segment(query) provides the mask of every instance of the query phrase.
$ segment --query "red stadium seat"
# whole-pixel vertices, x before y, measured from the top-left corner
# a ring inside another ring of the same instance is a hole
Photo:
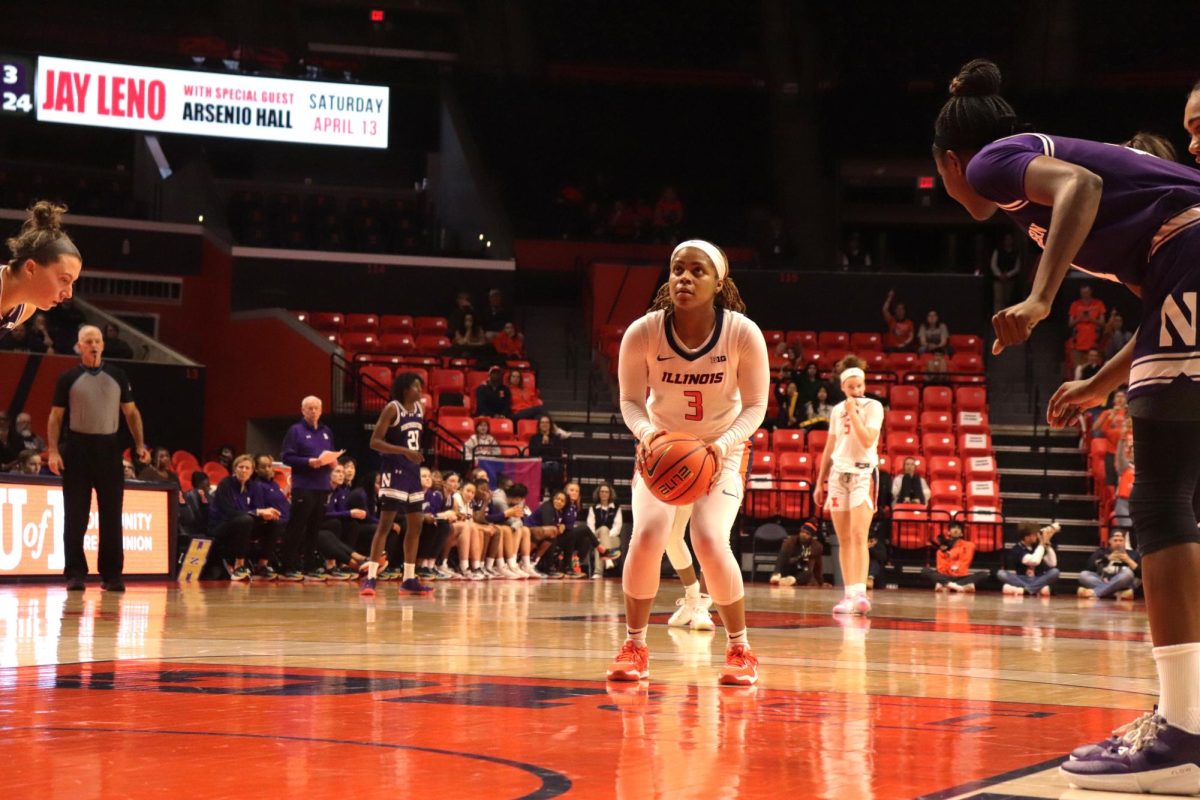
[[[441,392],[454,392],[465,395],[465,377],[461,370],[436,368],[431,371],[430,378],[431,393],[437,394]]]
[[[465,417],[470,418],[470,411],[468,407],[455,405],[440,405],[437,411],[439,421],[444,418],[457,417]],[[473,433],[473,427],[471,432]]]
[[[941,481],[948,480],[961,482],[963,478],[963,461],[955,456],[936,456],[929,459],[929,480],[934,481]]]
[[[882,338],[880,334],[873,332],[856,332],[850,334],[849,345],[850,349],[860,353],[867,351],[880,351],[882,348]]]
[[[954,354],[950,360],[950,371],[961,373],[982,373],[984,369],[983,361],[981,356],[975,353],[960,352]]]
[[[411,353],[416,351],[416,343],[414,339],[410,334],[404,333],[385,333],[379,335],[378,344],[378,350],[382,352]]]
[[[815,460],[810,454],[802,452],[786,452],[778,454],[777,462],[779,478],[801,479],[811,481],[815,473]]]
[[[892,542],[897,548],[907,550],[923,549],[928,546],[936,532],[935,519],[948,521],[949,515],[942,512],[932,512],[920,504],[895,504],[892,509]]]
[[[395,369],[395,375],[398,376],[402,373],[407,372],[413,372],[419,377],[423,388],[427,390],[431,389],[430,384],[429,373],[427,369],[423,367],[410,366],[406,365],[402,365]]]
[[[875,350],[866,350],[858,353],[858,356],[866,363],[868,372],[881,372],[890,371],[890,368],[887,354],[881,351]]]
[[[493,418],[486,418],[489,422],[491,435],[497,439],[512,439],[516,438],[513,421],[503,417],[495,417]],[[481,417],[477,419],[486,419]]]
[[[378,347],[378,341],[375,334],[365,333],[343,333],[340,342],[342,347],[347,351],[353,353],[375,351]]]
[[[301,310],[291,310],[290,312],[298,321],[302,322],[307,323],[309,318],[309,312]]]
[[[925,434],[931,434],[935,433],[944,434],[951,434],[954,430],[954,417],[947,411],[925,411],[920,414],[920,419],[921,431]]]
[[[950,347],[956,354],[961,352],[972,353],[983,356],[983,342],[981,338],[975,335],[965,334],[955,334],[950,336],[948,342]]]
[[[537,433],[538,420],[532,419],[523,419],[516,422],[516,438],[517,438],[527,443],[533,435]]]
[[[908,386],[894,385],[890,391],[890,405],[893,410],[904,410],[915,411],[919,408],[920,402],[920,395],[918,390],[912,386]]]
[[[960,411],[957,418],[958,422],[958,429],[960,433],[987,433],[991,430],[987,414],[975,411]]]
[[[806,438],[805,431],[801,429],[786,429],[782,428],[774,431],[771,437],[771,450],[778,455],[785,453],[804,452],[806,448]]]
[[[982,481],[987,482],[995,482],[997,474],[995,459],[991,456],[973,456],[965,461],[965,477],[970,482]]]
[[[314,328],[325,333],[335,332],[341,329],[344,317],[341,313],[335,312],[311,312],[308,316],[308,322]]]
[[[930,483],[930,506],[953,506],[957,508],[962,508],[963,485],[959,480],[935,480]]]
[[[987,394],[985,389],[972,386],[960,386],[955,389],[955,402],[959,412],[967,411],[986,412],[987,408]]]
[[[953,404],[953,393],[949,388],[938,386],[926,386],[922,393],[922,408],[926,411],[940,411],[951,412]]]
[[[813,430],[808,432],[807,440],[808,452],[815,454],[818,458],[823,453],[828,436],[828,432],[823,430]]]
[[[439,412],[438,423],[447,433],[449,440],[438,436],[438,452],[442,455],[452,458],[456,457],[461,458],[463,454],[462,444],[474,434],[474,422],[470,416],[447,415],[448,408],[443,407]]]
[[[786,335],[786,341],[793,346],[799,346],[803,352],[807,353],[812,350],[818,349],[818,339],[817,334],[813,331],[788,331]]]
[[[210,461],[205,463],[202,468],[208,477],[214,489],[225,477],[228,477],[229,473],[227,469],[219,463]]]
[[[506,360],[505,365],[507,368],[525,371],[532,370],[532,365],[529,361],[518,359],[509,359],[511,360]]]
[[[967,496],[969,507],[990,506],[999,505],[999,489],[997,484],[991,481],[972,481],[967,484]]]
[[[847,350],[850,345],[850,338],[848,332],[834,331],[823,331],[818,334],[818,348],[824,350],[838,349]]]
[[[183,471],[191,472],[200,470],[199,460],[191,453],[184,450],[177,450],[172,455],[172,465],[175,470],[182,474]]]
[[[892,476],[895,477],[903,472],[904,462],[909,458],[913,458],[915,462],[916,474],[924,476],[926,473],[927,463],[927,459],[921,456],[912,454],[899,454],[892,457]]]
[[[379,330],[381,334],[412,334],[416,331],[412,316],[406,315],[383,315],[380,319]]]
[[[763,518],[773,516],[778,513],[778,495],[775,484],[777,463],[774,454],[767,452],[753,454],[749,470],[745,506],[745,513],[753,518]]]
[[[993,552],[1003,548],[1003,518],[1000,514],[999,506],[973,506],[955,515],[955,519],[964,524],[964,538],[976,544],[977,552]]]
[[[753,453],[768,452],[772,451],[771,444],[771,432],[764,428],[758,428],[750,438]]]
[[[487,382],[489,374],[487,371],[479,370],[472,370],[467,372],[465,383],[465,392],[473,397],[477,387]]]
[[[528,440],[522,441],[516,438],[503,438],[497,437],[497,442],[500,448],[500,455],[503,457],[518,457],[524,455],[528,444]]]
[[[427,420],[432,419],[434,413],[437,409],[436,402],[432,395],[422,391],[421,399],[421,403],[424,410],[424,418]]]
[[[762,333],[768,347],[773,348],[779,343],[785,340],[785,335],[783,331],[779,330],[763,330]]]
[[[888,436],[887,440],[887,452],[894,458],[897,456],[918,456],[921,452],[921,447],[920,442],[915,434],[907,434],[901,433]]]
[[[414,327],[417,334],[422,335],[446,336],[448,327],[447,319],[443,317],[424,316],[414,317]]]
[[[907,352],[897,352],[888,354],[888,364],[890,369],[895,372],[903,374],[916,369],[918,359],[915,354]]]
[[[951,456],[955,454],[957,449],[954,437],[950,434],[938,434],[925,434],[922,438],[922,452],[927,458],[931,458],[935,456]]]
[[[365,378],[368,385],[379,384],[372,388],[384,387],[385,394],[390,394],[393,381],[393,370],[388,365],[380,364],[367,364],[359,366],[359,373]]]
[[[889,435],[902,433],[911,434],[916,434],[918,430],[918,417],[915,412],[907,410],[889,410],[885,416],[885,430]]]
[[[342,330],[345,332],[376,333],[378,329],[379,319],[375,314],[369,314],[354,313],[345,315]]]
[[[978,455],[992,455],[992,446],[989,434],[963,434],[960,438],[959,451],[959,455],[965,458]]]
[[[449,350],[452,345],[450,339],[445,336],[431,335],[418,335],[416,338],[417,351],[421,353],[441,353]]]

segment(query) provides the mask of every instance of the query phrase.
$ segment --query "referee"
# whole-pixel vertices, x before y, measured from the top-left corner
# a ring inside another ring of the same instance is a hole
[[[122,575],[124,560],[122,514],[124,479],[121,448],[118,437],[119,412],[123,413],[133,436],[139,461],[148,460],[141,415],[134,402],[128,378],[122,370],[102,361],[104,342],[100,328],[88,325],[79,329],[78,344],[82,364],[65,372],[58,380],[48,423],[49,468],[63,479],[65,569],[68,590],[84,590],[88,569],[82,542],[89,522],[92,490],[96,492],[99,520],[99,541],[98,564],[104,590],[118,592],[125,591]],[[65,417],[68,434],[60,449]]]

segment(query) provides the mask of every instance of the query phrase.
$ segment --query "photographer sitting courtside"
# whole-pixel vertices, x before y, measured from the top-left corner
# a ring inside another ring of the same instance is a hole
[[[1018,540],[1005,555],[1005,568],[997,572],[997,577],[1004,582],[1003,593],[1011,595],[1039,595],[1049,597],[1051,593],[1050,586],[1058,580],[1057,557],[1051,543],[1052,537],[1058,533],[1060,526],[1056,523],[1042,527],[1032,521],[1018,524]]]
[[[1141,558],[1136,550],[1127,549],[1127,536],[1123,529],[1114,529],[1109,536],[1107,547],[1100,548],[1091,555],[1085,570],[1080,572],[1078,580],[1080,585],[1077,591],[1078,596],[1086,598],[1101,598],[1112,597],[1129,600],[1134,599],[1134,588],[1139,575]]]

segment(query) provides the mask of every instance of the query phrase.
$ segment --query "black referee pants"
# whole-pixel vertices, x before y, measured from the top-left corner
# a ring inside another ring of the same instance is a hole
[[[63,470],[65,576],[83,578],[89,573],[82,543],[89,523],[92,491],[96,493],[99,522],[98,568],[103,581],[119,580],[123,570],[123,532],[122,517],[124,478],[121,449],[117,435],[89,435],[72,432],[62,452]]]

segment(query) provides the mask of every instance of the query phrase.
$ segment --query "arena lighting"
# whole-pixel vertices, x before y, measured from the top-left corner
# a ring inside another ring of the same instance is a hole
[[[918,189],[923,190],[933,190],[935,183],[935,179],[931,176],[918,176]]]
[[[372,9],[370,12],[370,20],[374,23],[382,23],[385,19],[385,12],[381,9]]]

